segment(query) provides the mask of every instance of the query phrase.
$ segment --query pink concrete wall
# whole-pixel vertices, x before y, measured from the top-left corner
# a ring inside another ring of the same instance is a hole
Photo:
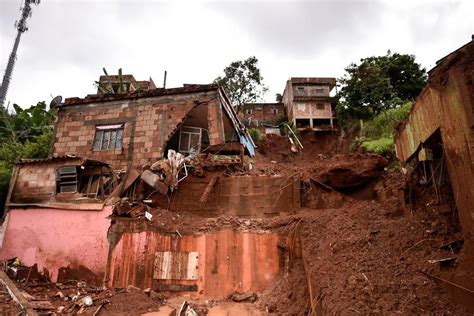
[[[128,232],[123,233],[112,254],[108,286],[125,287],[130,284],[143,288],[153,287],[158,282],[168,284],[195,284],[199,287],[197,292],[188,293],[194,295],[198,294],[216,298],[222,298],[236,292],[260,291],[266,288],[278,274],[280,270],[280,259],[277,244],[279,240],[285,240],[285,237],[274,234],[242,232],[227,230],[223,230],[202,235],[186,235],[181,238],[176,235],[166,235],[151,231],[138,232],[134,233]],[[188,252],[195,251],[199,252],[198,275],[198,280],[153,280],[155,251],[173,251]]]
[[[47,269],[53,282],[57,281],[59,269],[68,267],[72,270],[79,270],[81,266],[100,276],[104,274],[107,261],[108,245],[107,232],[111,222],[106,217],[111,214],[111,207],[105,207],[100,211],[81,211],[33,208],[25,209],[10,209],[6,223],[5,234],[2,247],[0,251],[0,260],[17,257],[27,266],[37,264],[39,271]]]

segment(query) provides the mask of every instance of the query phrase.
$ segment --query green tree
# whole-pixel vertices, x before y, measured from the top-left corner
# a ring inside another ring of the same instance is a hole
[[[413,101],[425,85],[427,78],[426,70],[415,62],[415,56],[411,55],[394,53],[389,52],[384,56],[362,58],[359,64],[352,63],[345,69],[346,73],[339,81],[341,88],[338,94],[340,101],[337,108],[338,116],[342,119],[352,118],[365,120],[370,119],[387,109],[398,107],[408,101]]]
[[[255,102],[262,98],[264,94],[269,90],[263,83],[263,78],[258,67],[258,59],[254,56],[252,56],[242,61],[234,61],[224,69],[224,76],[220,76],[214,80],[214,83],[221,85],[225,90],[229,97],[232,103],[236,108],[238,113],[240,111],[243,104],[248,103]]]

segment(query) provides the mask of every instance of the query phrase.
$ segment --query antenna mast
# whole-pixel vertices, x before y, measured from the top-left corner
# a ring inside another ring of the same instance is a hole
[[[15,27],[18,32],[14,44],[13,49],[10,55],[5,72],[0,90],[0,108],[3,107],[6,97],[14,66],[16,58],[16,54],[19,44],[22,33],[26,32],[28,29],[27,22],[28,18],[32,16],[32,9],[31,5],[34,4],[38,5],[40,2],[40,0],[24,0],[24,5],[20,12],[22,12],[20,20],[15,22]]]

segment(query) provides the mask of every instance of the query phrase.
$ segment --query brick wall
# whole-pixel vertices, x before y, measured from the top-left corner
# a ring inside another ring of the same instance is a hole
[[[209,107],[208,119],[211,124],[209,129],[211,145],[223,142],[224,136],[222,118],[219,119],[220,111],[216,91],[209,92],[193,93],[169,96],[161,96],[132,100],[122,100],[73,105],[65,105],[59,110],[55,133],[53,140],[52,155],[74,154],[86,158],[100,160],[111,164],[114,169],[126,168],[129,160],[133,166],[138,166],[155,161],[161,158],[164,145],[190,110],[198,104],[207,103]],[[94,151],[93,146],[97,125],[115,124],[124,123],[123,145],[121,149]]]
[[[275,125],[280,118],[285,115],[285,108],[283,103],[252,103],[248,104],[245,104],[242,110],[238,114],[240,119],[244,119],[245,124],[248,124],[249,117],[252,121],[257,121],[260,123]],[[251,109],[252,113],[247,114],[246,111],[247,109]],[[276,109],[278,113],[274,113],[274,109]]]
[[[220,177],[210,194],[206,203],[202,205],[199,201],[211,179],[213,179],[211,174],[204,178],[199,178],[191,176],[182,182],[176,192],[172,195],[171,202],[169,206],[170,210],[175,210],[200,212],[213,210],[227,215],[254,218],[259,217],[277,216],[284,214],[292,214],[301,207],[299,184],[299,180],[278,176],[244,176]],[[161,207],[168,208],[168,201],[166,197],[161,195],[158,202]]]
[[[27,164],[18,164],[18,175],[12,192],[11,203],[20,202],[40,202],[52,198],[56,191],[56,170],[58,167],[78,164],[79,159],[75,160],[68,160],[56,162],[31,163]]]
[[[332,118],[332,113],[331,104],[326,102],[310,102],[296,101],[292,104],[294,104],[294,118]],[[301,104],[305,104],[305,109],[301,110],[298,105]],[[323,104],[325,108],[321,108]]]

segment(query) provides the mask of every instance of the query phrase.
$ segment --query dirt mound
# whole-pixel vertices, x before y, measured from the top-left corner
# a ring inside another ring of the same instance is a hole
[[[421,272],[426,271],[435,275],[440,269],[439,265],[428,261],[453,256],[448,252],[440,250],[439,246],[456,237],[441,229],[437,221],[433,220],[430,213],[421,212],[414,217],[387,217],[392,212],[382,204],[364,201],[359,201],[351,205],[347,205],[342,209],[321,211],[319,216],[310,216],[302,226],[301,235],[308,260],[309,272],[317,290],[316,297],[320,297],[320,311],[329,314],[389,314],[393,313],[410,314],[463,314],[467,312],[453,304],[444,291],[431,279]]]
[[[305,273],[301,259],[300,259],[293,262],[291,269],[288,272],[282,271],[276,280],[264,291],[260,294],[258,304],[261,309],[273,313],[288,315],[306,315],[308,311],[308,304],[309,298],[306,283]]]
[[[291,163],[303,161],[311,161],[319,159],[322,157],[330,157],[336,154],[348,154],[352,138],[348,137],[342,137],[337,133],[324,133],[302,132],[300,138],[302,144],[304,148],[301,152],[296,154],[291,152],[288,137],[271,134],[265,135],[262,141],[257,148],[259,154],[256,161],[273,161],[281,163]]]

